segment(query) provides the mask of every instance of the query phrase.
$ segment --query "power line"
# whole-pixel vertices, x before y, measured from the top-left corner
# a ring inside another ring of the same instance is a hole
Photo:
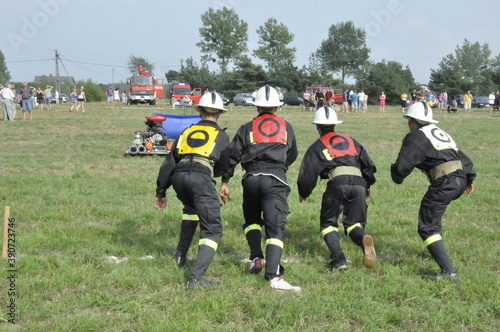
[[[16,60],[6,61],[4,62],[11,63],[17,63],[30,62],[34,62],[49,61],[53,61],[53,59],[38,59],[36,60]]]

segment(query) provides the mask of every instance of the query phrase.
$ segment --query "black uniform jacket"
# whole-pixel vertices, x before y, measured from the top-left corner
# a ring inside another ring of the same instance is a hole
[[[435,167],[445,162],[457,160],[461,161],[467,176],[467,185],[471,185],[477,174],[473,169],[473,164],[467,155],[460,150],[450,149],[436,150],[429,140],[421,130],[413,130],[408,133],[403,140],[402,146],[397,159],[395,163],[391,165],[391,172],[392,180],[399,185],[412,172],[415,167],[427,174],[429,177],[429,171]]]
[[[296,159],[298,155],[297,143],[293,129],[289,122],[285,120],[287,135],[287,140],[286,144],[280,143],[265,143],[251,144],[250,138],[250,134],[252,130],[252,120],[240,127],[230,145],[230,166],[222,177],[222,182],[227,183],[234,173],[234,169],[240,162],[246,172],[245,177],[251,174],[263,173],[269,175],[279,178],[282,182],[286,183],[286,170]],[[269,113],[260,113],[258,117]]]
[[[208,167],[194,161],[190,163],[183,163],[179,164],[179,161],[187,155],[179,155],[177,147],[177,139],[170,154],[166,158],[160,168],[157,182],[156,197],[161,198],[166,197],[166,191],[171,185],[171,177],[173,173],[187,167],[191,170],[198,171],[210,174]],[[215,147],[209,157],[214,167],[213,173],[215,178],[222,175],[229,165],[229,138],[226,132],[219,127],[216,122],[206,120],[202,120],[195,125],[209,126],[220,130],[215,141]],[[185,133],[183,132],[179,137],[180,137]]]
[[[331,160],[327,160],[323,152],[326,149],[323,143],[318,139],[310,146],[303,157],[298,179],[297,181],[299,194],[301,197],[306,198],[311,194],[317,183],[318,176],[322,179],[328,179],[328,173],[338,166],[352,166],[360,169],[362,177],[351,175],[343,175],[335,178],[335,184],[345,184],[362,185],[368,188],[376,182],[374,174],[377,170],[373,162],[364,148],[360,143],[353,139],[358,156],[343,156],[335,158]]]

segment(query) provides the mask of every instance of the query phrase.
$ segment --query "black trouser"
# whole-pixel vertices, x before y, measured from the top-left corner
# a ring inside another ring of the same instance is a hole
[[[245,221],[244,229],[252,225],[259,225],[265,227],[266,243],[266,259],[265,278],[269,280],[284,273],[280,265],[285,235],[285,227],[289,211],[287,198],[290,191],[289,187],[277,179],[271,176],[255,176],[249,175],[242,181],[243,187],[243,209]],[[263,251],[260,248],[260,241],[249,239],[249,234],[260,236],[257,232],[248,232],[247,238],[251,251],[251,256]]]
[[[418,219],[418,232],[423,241],[433,258],[441,268],[442,272],[455,273],[455,270],[448,256],[441,237],[442,233],[442,218],[448,205],[454,200],[459,198],[463,193],[466,187],[466,176],[464,170],[459,170],[438,179],[430,185],[421,202]]]
[[[320,219],[320,230],[325,241],[330,251],[333,265],[340,263],[344,263],[346,259],[341,249],[340,242],[340,237],[337,233],[338,221],[339,216],[342,212],[344,217],[343,223],[345,234],[357,245],[364,249],[362,239],[366,235],[364,228],[367,218],[366,191],[365,187],[361,185],[341,184],[337,184],[330,180],[323,195],[322,200]]]
[[[220,214],[220,203],[213,179],[206,173],[195,171],[177,171],[172,176],[172,183],[179,199],[185,206],[184,211],[195,211],[199,218],[200,228],[200,242],[197,261],[190,276],[199,279],[203,275],[210,264],[223,233]]]

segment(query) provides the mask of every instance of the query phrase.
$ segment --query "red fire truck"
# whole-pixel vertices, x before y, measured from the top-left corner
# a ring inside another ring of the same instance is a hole
[[[325,93],[329,90],[333,92],[333,100],[334,104],[342,104],[342,89],[333,88],[329,86],[325,85],[312,85],[306,87],[306,91],[313,95],[316,91],[320,90],[324,93]]]
[[[155,77],[151,74],[146,72],[141,73],[132,75],[131,77],[127,79],[127,84],[129,84],[129,102],[131,105],[139,103],[148,103],[151,105],[155,105],[158,99],[164,98],[164,79],[160,79]]]
[[[179,101],[187,97],[189,101],[189,104],[198,104],[202,96],[201,88],[194,88],[192,91],[189,83],[177,83],[173,85],[171,93],[171,99],[170,103],[172,104],[172,97],[175,98],[175,105],[180,105]]]

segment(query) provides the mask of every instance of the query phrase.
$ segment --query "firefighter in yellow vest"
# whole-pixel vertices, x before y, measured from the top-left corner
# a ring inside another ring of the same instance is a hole
[[[254,102],[259,114],[256,118],[240,127],[230,145],[230,166],[222,178],[222,185],[219,193],[225,201],[229,200],[229,189],[227,185],[229,179],[233,176],[235,168],[240,162],[245,171],[242,182],[243,188],[243,210],[245,221],[243,228],[250,250],[250,258],[251,262],[249,273],[258,274],[263,268],[263,262],[264,254],[261,247],[261,229],[264,228],[266,239],[265,256],[266,260],[264,276],[271,288],[280,290],[301,291],[300,287],[291,285],[282,278],[284,270],[280,263],[284,245],[285,227],[289,210],[287,199],[290,190],[286,176],[287,168],[296,160],[298,153],[294,132],[290,123],[279,117],[275,113],[282,104],[277,91],[273,88],[267,85],[258,90]]]
[[[153,207],[161,211],[167,206],[166,191],[169,187],[173,186],[178,198],[184,204],[180,238],[174,258],[178,266],[184,266],[186,262],[186,256],[198,224],[200,225],[199,247],[196,262],[186,283],[186,288],[190,290],[196,287],[208,287],[215,284],[202,278],[210,264],[217,249],[219,241],[223,233],[220,212],[220,203],[213,178],[221,175],[229,165],[229,137],[217,124],[218,117],[225,111],[221,97],[216,92],[203,95],[197,108],[201,117],[201,121],[185,129],[174,143],[174,147],[161,166],[157,180],[156,196]]]
[[[403,116],[408,119],[408,124],[410,131],[405,137],[396,162],[391,165],[391,174],[393,182],[400,184],[416,168],[426,173],[431,183],[421,202],[418,218],[418,232],[427,249],[440,268],[440,273],[436,275],[425,274],[421,278],[433,280],[449,279],[455,282],[459,282],[459,277],[447,253],[442,236],[442,228],[441,219],[451,201],[457,199],[464,193],[470,193],[474,191],[473,181],[476,176],[472,162],[466,154],[459,150],[454,141],[449,135],[435,125],[438,121],[434,121],[431,107],[424,101],[413,104]]]
[[[317,110],[313,121],[320,136],[308,149],[303,157],[297,183],[301,203],[305,201],[310,195],[316,186],[318,177],[322,179],[328,179],[326,190],[323,194],[320,215],[320,228],[321,234],[330,252],[331,261],[330,268],[338,270],[344,270],[348,268],[348,262],[341,249],[339,229],[339,216],[342,212],[345,219],[342,221],[345,234],[357,245],[362,249],[364,254],[363,263],[368,268],[373,268],[376,263],[376,254],[372,237],[365,232],[365,226],[367,222],[367,210],[366,199],[370,194],[370,188],[376,181],[375,177],[376,167],[361,144],[349,136],[335,132],[335,126],[340,123],[334,110],[326,106]]]

